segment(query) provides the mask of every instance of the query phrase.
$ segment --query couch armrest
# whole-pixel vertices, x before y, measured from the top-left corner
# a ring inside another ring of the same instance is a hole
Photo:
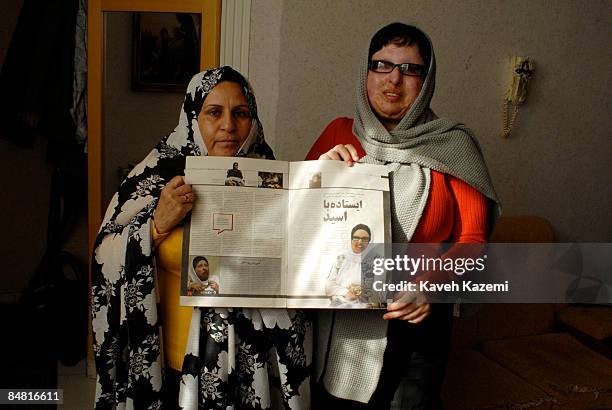
[[[561,330],[572,334],[578,340],[592,349],[612,360],[612,306],[586,306],[572,305],[564,308],[557,312],[556,317],[555,327]]]

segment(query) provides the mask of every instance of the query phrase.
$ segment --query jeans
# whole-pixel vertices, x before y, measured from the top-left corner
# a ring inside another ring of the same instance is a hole
[[[440,392],[442,385],[449,351],[452,326],[452,305],[433,304],[431,315],[420,324],[415,325],[401,320],[393,320],[389,322],[387,337],[387,346],[384,357],[382,371],[375,391],[367,404],[337,398],[326,392],[323,386],[319,385],[313,391],[313,409],[331,408],[335,410],[353,409],[358,410],[408,410],[412,409],[427,410],[435,410],[443,408]]]

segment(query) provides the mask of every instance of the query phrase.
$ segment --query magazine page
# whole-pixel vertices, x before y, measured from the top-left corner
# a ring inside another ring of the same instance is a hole
[[[288,162],[244,158],[208,157],[188,157],[186,163],[185,182],[192,185],[195,199],[190,221],[185,230],[183,246],[183,259],[181,279],[181,305],[198,306],[286,307],[284,272],[286,268],[286,238],[288,171]]]
[[[349,167],[339,161],[307,161],[290,163],[287,289],[287,306],[298,308],[381,308],[386,300],[380,293],[370,292],[362,267],[372,260],[383,255],[374,255],[370,243],[390,243],[390,221],[384,216],[389,215],[389,191],[388,170],[386,166],[359,164]]]

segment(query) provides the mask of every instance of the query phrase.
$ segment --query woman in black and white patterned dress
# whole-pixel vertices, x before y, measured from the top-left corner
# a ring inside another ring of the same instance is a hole
[[[221,67],[202,72],[193,77],[188,87],[177,127],[154,148],[145,159],[130,172],[111,201],[96,240],[92,266],[93,325],[97,373],[96,409],[119,408],[156,409],[163,408],[206,409],[278,408],[307,409],[310,404],[311,325],[303,312],[283,309],[194,308],[182,369],[163,371],[160,318],[157,305],[158,295],[156,276],[155,248],[181,227],[181,221],[192,208],[194,194],[183,178],[185,157],[190,155],[241,156],[274,159],[272,151],[265,141],[253,93],[246,79],[230,67]],[[177,394],[167,394],[173,378],[180,379],[180,404]],[[173,317],[164,317],[162,322],[169,324]],[[163,333],[164,342],[174,336]]]

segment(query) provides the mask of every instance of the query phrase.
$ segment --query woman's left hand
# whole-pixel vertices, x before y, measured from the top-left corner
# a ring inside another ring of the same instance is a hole
[[[210,280],[209,279],[208,285],[216,292],[214,293],[219,293],[219,286],[217,282]]]
[[[359,160],[359,156],[356,148],[351,144],[338,144],[328,151],[320,156],[318,160],[337,160],[344,161],[348,166],[352,166]]]
[[[387,308],[388,312],[383,317],[384,320],[395,319],[405,320],[411,323],[416,324],[421,322],[431,314],[431,305],[426,300],[423,294],[419,293],[415,298],[412,294],[414,301],[407,301],[405,297],[402,297],[398,300],[388,304]]]

